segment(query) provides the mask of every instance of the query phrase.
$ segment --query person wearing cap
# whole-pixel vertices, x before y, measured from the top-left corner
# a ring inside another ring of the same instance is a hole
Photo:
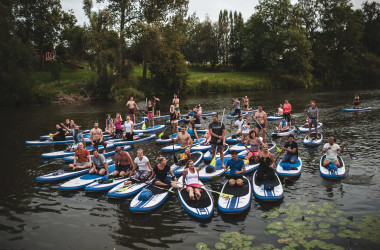
[[[131,157],[128,152],[122,150],[120,146],[117,146],[116,149],[116,153],[114,159],[115,165],[115,169],[113,173],[113,177],[114,175],[115,177],[119,175],[121,177],[126,177],[130,175],[131,171],[134,167],[133,161],[132,161]]]
[[[216,150],[220,153],[220,157],[222,164],[223,167],[225,167],[224,162],[224,155],[223,150],[225,143],[225,133],[226,135],[225,125],[221,122],[218,121],[218,115],[216,114],[214,115],[213,116],[213,122],[210,123],[208,129],[209,127],[209,132],[211,136],[211,140],[210,142],[212,150],[212,158],[216,157],[215,156]]]
[[[296,142],[294,140],[294,135],[290,134],[288,138],[288,142],[286,142],[282,150],[286,152],[286,153],[282,159],[282,162],[287,162],[294,163],[297,161],[298,155],[298,146]]]
[[[243,160],[238,158],[237,154],[239,154],[235,151],[232,151],[231,154],[232,159],[228,160],[225,168],[226,171],[226,167],[229,167],[230,169],[229,180],[229,185],[232,187],[236,185],[239,186],[243,186],[243,179],[241,178],[242,174],[246,172],[246,170],[245,165]]]
[[[97,148],[94,148],[93,150],[92,163],[92,167],[89,172],[89,174],[97,174],[101,176],[107,175],[107,176],[109,175],[109,171],[107,162],[104,156],[104,155],[99,153]]]

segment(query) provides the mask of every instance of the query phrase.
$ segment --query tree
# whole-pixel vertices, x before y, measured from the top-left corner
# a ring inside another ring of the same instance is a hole
[[[30,41],[37,47],[40,60],[40,68],[44,69],[45,63],[44,56],[46,51],[53,49],[54,45],[58,42],[59,34],[65,25],[73,25],[76,21],[75,17],[72,12],[68,13],[63,11],[59,0],[24,0],[18,2],[14,10],[16,15],[17,25],[18,26],[17,33],[23,40],[25,42]]]
[[[368,1],[364,2],[362,6],[362,10],[364,17],[364,25],[363,44],[369,52],[374,54],[378,56],[380,56],[380,31],[379,33],[380,27],[380,3],[378,3],[374,2],[370,3]]]

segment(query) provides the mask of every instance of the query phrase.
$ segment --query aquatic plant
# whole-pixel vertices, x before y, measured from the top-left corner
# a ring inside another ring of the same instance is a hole
[[[345,248],[325,241],[337,238],[347,239],[345,238],[368,240],[380,245],[380,217],[367,215],[362,217],[360,221],[355,222],[352,216],[345,217],[344,212],[336,208],[335,204],[331,203],[325,203],[321,205],[315,204],[308,204],[303,201],[298,203],[289,203],[282,207],[277,207],[260,214],[261,217],[267,219],[269,223],[264,231],[267,235],[275,235],[278,237],[277,241],[281,246],[275,246],[271,244],[267,244],[255,245],[255,236],[251,235],[246,235],[236,232],[225,232],[220,235],[220,241],[214,245],[215,249],[274,249],[280,247],[283,249],[297,249],[299,248],[312,249],[317,247],[321,249],[343,249]],[[199,249],[209,249],[208,245],[200,242],[195,246]]]

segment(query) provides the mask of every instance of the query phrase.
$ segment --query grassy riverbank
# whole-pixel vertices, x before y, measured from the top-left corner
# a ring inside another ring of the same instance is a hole
[[[280,88],[279,84],[271,82],[269,75],[265,72],[213,72],[203,69],[189,68],[189,76],[187,82],[186,93],[191,94],[210,92],[243,91],[262,89],[267,89]],[[88,87],[95,81],[96,76],[96,72],[92,70],[91,71],[86,63],[81,64],[82,68],[73,69],[65,65],[60,67],[59,81],[53,81],[51,75],[50,71],[40,71],[36,72],[35,77],[38,84],[35,89],[36,97],[37,101],[55,100],[58,93],[62,93],[70,95],[77,95],[86,96]],[[143,69],[142,66],[135,66],[133,74],[137,79],[141,79]]]

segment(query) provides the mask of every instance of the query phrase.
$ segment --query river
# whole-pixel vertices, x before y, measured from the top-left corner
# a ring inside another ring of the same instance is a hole
[[[37,176],[55,171],[63,166],[63,160],[43,160],[40,154],[56,150],[62,150],[65,146],[44,146],[26,147],[24,141],[37,139],[42,135],[54,132],[55,123],[63,121],[67,118],[73,119],[84,128],[91,128],[95,120],[100,121],[103,130],[107,113],[126,112],[125,103],[101,103],[76,106],[63,106],[49,105],[0,108],[3,119],[0,127],[3,132],[0,201],[0,248],[15,249],[43,249],[47,248],[64,249],[110,249],[131,248],[135,249],[170,248],[195,249],[197,243],[202,242],[212,249],[223,232],[238,232],[244,235],[252,235],[256,238],[246,245],[257,246],[268,244],[281,248],[287,245],[278,241],[279,236],[266,230],[268,225],[278,219],[286,219],[286,214],[273,218],[263,218],[262,213],[277,207],[290,211],[293,205],[302,206],[332,204],[346,218],[357,223],[366,216],[378,216],[380,201],[380,175],[378,170],[380,161],[379,147],[380,139],[379,123],[380,119],[380,89],[359,90],[362,106],[372,106],[372,111],[359,113],[343,113],[342,108],[350,107],[356,90],[352,89],[273,90],[242,93],[224,93],[187,96],[181,99],[181,107],[191,107],[196,104],[201,104],[204,112],[217,111],[221,117],[224,106],[229,114],[232,108],[232,98],[247,95],[255,107],[261,102],[268,115],[272,115],[286,98],[292,104],[295,124],[299,126],[305,122],[304,110],[310,105],[310,100],[316,100],[319,107],[324,136],[338,133],[347,143],[351,151],[357,156],[358,160],[351,160],[346,151],[342,155],[348,169],[346,177],[340,180],[325,180],[319,174],[318,165],[321,154],[321,146],[316,150],[307,149],[301,144],[305,134],[297,134],[296,139],[304,168],[301,176],[293,184],[286,182],[284,199],[280,202],[266,203],[253,198],[251,206],[246,213],[235,215],[225,215],[220,213],[217,208],[218,195],[214,195],[215,210],[211,220],[201,221],[190,216],[181,206],[177,196],[172,194],[162,207],[149,214],[134,214],[129,211],[130,199],[115,201],[108,200],[106,193],[88,194],[83,190],[69,193],[60,192],[58,186],[63,183],[41,184],[34,182]],[[372,241],[364,236],[355,239],[351,237],[339,237],[339,230],[343,230],[341,221],[330,220],[327,227],[317,223],[312,232],[328,227],[332,230],[333,236],[322,240],[313,234],[305,240],[310,242],[315,239],[314,243],[327,242],[331,248],[339,246],[348,249],[378,249],[380,245],[378,240]],[[136,145],[130,151],[134,159],[136,150],[141,147],[152,163],[159,154],[161,145],[156,145],[154,141]],[[225,179],[221,178],[215,182],[208,182],[205,186],[219,191]],[[171,97],[162,97],[161,105],[162,113],[167,113]],[[357,230],[358,225],[348,223],[346,230]],[[268,126],[269,134],[275,129],[276,123],[270,122]],[[281,147],[285,142],[285,138],[273,139]],[[203,120],[202,127],[206,128],[211,118]],[[378,219],[374,226],[379,233]],[[300,240],[296,238],[295,244],[301,245]],[[224,118],[225,124],[229,125],[230,121]],[[139,107],[144,106],[144,102],[139,102]],[[173,159],[168,155],[170,165]]]

